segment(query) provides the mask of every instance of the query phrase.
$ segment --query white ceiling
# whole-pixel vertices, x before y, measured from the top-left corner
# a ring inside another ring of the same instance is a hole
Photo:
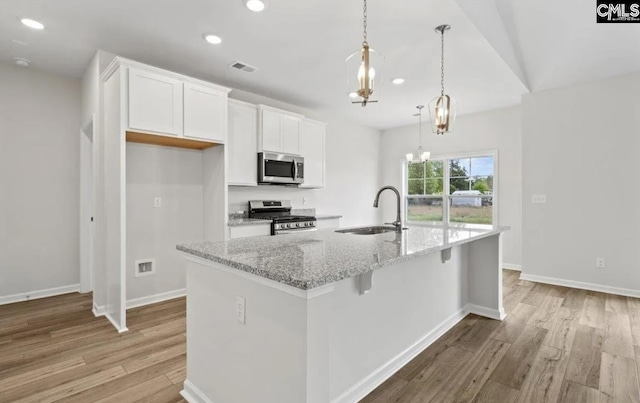
[[[0,61],[12,62],[13,57],[24,57],[33,61],[33,67],[79,78],[96,50],[103,49],[125,57],[267,96],[304,107],[327,111],[372,127],[387,128],[413,123],[415,106],[427,103],[439,93],[439,36],[432,30],[437,24],[448,23],[454,28],[446,35],[446,89],[458,102],[458,112],[463,114],[518,104],[528,85],[534,90],[640,69],[639,24],[595,26],[594,4],[580,0],[401,0],[369,0],[369,44],[387,57],[384,69],[385,82],[380,94],[380,103],[362,108],[349,102],[344,59],[360,47],[362,29],[361,12],[362,2],[358,0],[270,0],[264,13],[253,13],[244,8],[241,0],[138,0],[134,1],[72,0],[1,0],[0,5]],[[228,65],[237,59],[260,68],[251,75],[229,69]],[[30,30],[18,21],[23,17],[35,19],[47,25],[43,32]],[[201,39],[204,32],[220,35],[225,42],[217,47]],[[571,8],[570,18],[561,13],[550,19],[548,15],[553,7]],[[404,77],[407,81],[402,87],[390,84],[392,77]],[[622,41],[611,44],[612,38]]]

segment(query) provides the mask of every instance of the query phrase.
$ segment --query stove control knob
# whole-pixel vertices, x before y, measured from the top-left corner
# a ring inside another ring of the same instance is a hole
[[[290,228],[290,224],[285,224],[286,228]]]
[[[297,228],[301,225],[299,223],[295,223],[295,227]]]

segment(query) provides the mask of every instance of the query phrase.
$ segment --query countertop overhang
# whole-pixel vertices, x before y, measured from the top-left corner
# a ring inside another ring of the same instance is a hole
[[[401,233],[391,232],[374,235],[358,235],[346,233],[339,233],[332,229],[279,236],[265,236],[236,239],[224,242],[200,242],[181,244],[176,247],[181,252],[246,272],[303,290],[308,290],[409,260],[417,258],[498,234],[509,229],[509,227],[500,227],[480,228],[476,226],[434,226],[412,225]]]

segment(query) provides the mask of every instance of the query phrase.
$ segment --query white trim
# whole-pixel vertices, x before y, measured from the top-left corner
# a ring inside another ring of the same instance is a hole
[[[107,81],[120,67],[133,68],[143,70],[157,74],[159,74],[179,80],[192,83],[206,86],[225,93],[227,94],[232,91],[232,88],[222,86],[211,82],[198,79],[174,72],[138,62],[118,56],[117,55],[105,69],[100,76],[100,80]]]
[[[119,333],[123,333],[128,331],[129,330],[126,326],[121,328],[119,325],[112,317],[109,313],[105,313],[105,315],[104,315]]]
[[[460,321],[468,314],[468,306],[465,307],[456,312],[431,331],[422,337],[412,345],[397,355],[335,398],[331,400],[331,403],[350,403],[359,401],[399,370]]]
[[[183,382],[183,389],[180,394],[187,402],[192,403],[213,403],[213,401],[206,397],[206,395],[201,391],[192,383],[187,379]]]
[[[502,321],[506,318],[506,314],[502,306],[499,310],[473,304],[468,304],[466,308],[467,313],[471,313],[482,316]]]
[[[20,302],[49,297],[72,293],[80,291],[80,284],[74,284],[72,285],[64,286],[46,289],[27,292],[5,296],[0,296],[0,305],[2,305]]]
[[[220,263],[205,259],[180,251],[179,251],[187,260],[199,264],[217,269],[246,279],[300,298],[307,299],[311,299],[326,294],[331,293],[335,287],[334,283],[329,284],[308,290],[301,289],[274,281],[248,272],[226,266]]]
[[[543,276],[533,275],[521,273],[519,278],[522,280],[568,287],[587,290],[632,297],[640,298],[640,290],[630,289],[597,284],[556,278]]]
[[[132,299],[127,301],[126,305],[127,309],[135,308],[138,307],[157,303],[169,300],[186,296],[186,288],[175,290],[149,296]]]
[[[106,307],[104,306],[93,306],[92,311],[95,317],[98,317],[105,316],[106,312]]]
[[[505,269],[522,272],[522,265],[518,264],[506,263],[503,262],[502,266],[504,270]]]

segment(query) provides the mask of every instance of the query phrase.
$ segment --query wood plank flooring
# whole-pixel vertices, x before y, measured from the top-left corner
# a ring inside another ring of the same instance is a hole
[[[504,270],[504,304],[509,316],[503,323],[470,314],[364,399],[362,403],[401,402],[636,402],[640,403],[638,372],[640,365],[640,300],[519,280],[519,273]],[[129,332],[119,335],[105,318],[94,318],[91,312],[91,295],[70,294],[56,297],[0,306],[0,402],[184,402],[179,393],[186,375],[185,298],[177,299],[128,311]]]
[[[61,296],[8,305],[0,306],[0,402],[115,402],[119,403],[140,401],[157,402],[184,402],[179,393],[186,375],[185,299],[181,298],[128,311],[128,332],[119,335],[105,318],[95,318],[91,311],[93,297],[89,294],[69,294]]]
[[[365,403],[404,402],[557,402],[563,403],[596,402],[640,402],[638,375],[640,364],[640,300],[607,294],[534,283],[520,280],[518,272],[503,270],[503,302],[509,317],[501,323],[472,315],[468,316],[360,402]]]

